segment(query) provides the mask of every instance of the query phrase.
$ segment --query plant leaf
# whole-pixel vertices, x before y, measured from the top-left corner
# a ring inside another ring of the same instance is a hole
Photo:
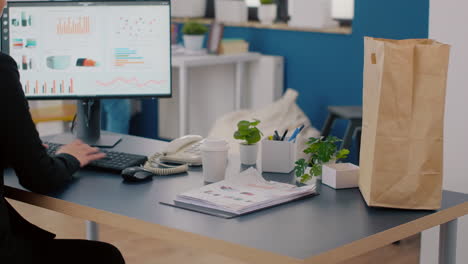
[[[245,136],[249,136],[251,132],[248,130],[240,130],[238,131],[240,135]]]
[[[256,126],[260,124],[262,122],[260,120],[256,119],[254,119],[254,122],[251,122],[250,125],[255,127]]]
[[[194,21],[190,21],[186,23],[185,22],[184,28],[183,26],[182,32],[187,35],[204,35],[208,30],[208,28],[204,25]]]
[[[338,151],[336,150],[338,149],[337,142],[341,142],[343,140],[333,136],[325,138],[324,137],[316,138],[312,137],[308,139],[307,146],[303,152],[308,155],[308,160],[298,160],[296,163],[295,172],[297,177],[303,177],[304,180],[309,180],[308,177],[319,176],[322,174],[322,164],[324,164],[335,158],[340,159],[346,158],[350,154],[349,150],[345,149]],[[309,176],[305,176],[305,172],[308,166],[312,167],[311,168]]]
[[[311,137],[307,143],[309,145],[315,144],[316,143],[320,141],[320,138],[317,138]]]
[[[320,176],[322,173],[322,164],[314,164],[311,169],[312,175],[315,176]]]
[[[300,177],[304,174],[307,167],[307,163],[306,163],[305,159],[300,159],[295,162],[296,166],[295,167],[295,173],[296,177]]]
[[[237,125],[240,131],[241,130],[247,130],[249,128],[250,124],[250,122],[248,121],[242,120],[244,121],[240,121]]]
[[[239,121],[237,125],[238,129],[234,134],[234,138],[237,139],[241,140],[245,140],[247,144],[251,145],[255,144],[260,141],[263,134],[262,133],[256,126],[256,125],[260,124],[260,120],[255,120],[251,122],[245,120]]]
[[[312,179],[312,176],[309,174],[305,174],[300,177],[300,181],[301,183],[305,183]]]
[[[343,159],[347,158],[350,153],[351,152],[347,149],[341,149],[338,153],[337,151],[336,158],[337,160],[342,159]]]
[[[244,139],[244,135],[243,137],[239,131],[236,131],[234,134],[234,138],[239,140],[243,140]]]
[[[253,129],[252,127],[250,134],[246,137],[247,143],[251,145],[256,143],[260,141],[261,139],[260,130],[259,132],[258,128],[254,127]]]

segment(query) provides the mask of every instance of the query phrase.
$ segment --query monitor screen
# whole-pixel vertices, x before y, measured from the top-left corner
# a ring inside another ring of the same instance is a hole
[[[36,2],[9,2],[2,19],[2,52],[9,54],[17,62],[25,95],[30,99],[81,98],[95,97],[99,98],[122,97],[162,97],[171,95],[171,58],[170,35],[170,0],[164,1],[94,1],[80,2],[72,1]]]

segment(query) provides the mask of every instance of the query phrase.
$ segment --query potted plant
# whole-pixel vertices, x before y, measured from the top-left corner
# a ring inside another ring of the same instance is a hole
[[[257,127],[261,121],[257,120],[251,122],[243,120],[237,124],[238,130],[234,134],[234,138],[238,140],[244,140],[240,144],[240,155],[241,163],[245,165],[255,165],[257,161],[258,149],[258,142],[260,141],[263,134]]]
[[[200,51],[203,47],[203,43],[205,34],[207,33],[208,29],[205,25],[192,21],[188,21],[184,26],[182,32],[183,30],[184,45],[187,50],[196,51]]]
[[[340,159],[346,158],[350,152],[348,149],[344,149],[338,150],[337,145],[341,140],[335,137],[322,137],[318,138],[310,138],[308,142],[306,143],[307,147],[303,152],[310,156],[307,160],[303,159],[296,161],[295,174],[298,178],[301,183],[307,183],[315,178],[320,179],[322,172],[322,165],[327,164],[334,163]]]
[[[261,4],[258,8],[258,15],[259,19],[262,24],[269,25],[273,24],[277,17],[277,5],[274,0],[260,0]]]

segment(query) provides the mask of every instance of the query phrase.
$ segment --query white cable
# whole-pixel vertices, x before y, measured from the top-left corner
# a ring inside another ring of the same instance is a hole
[[[164,176],[183,173],[187,172],[189,168],[188,164],[181,165],[177,166],[174,166],[162,163],[159,158],[164,154],[158,153],[156,153],[148,159],[143,168],[147,171],[159,176]],[[166,167],[164,168],[156,167],[158,166]]]

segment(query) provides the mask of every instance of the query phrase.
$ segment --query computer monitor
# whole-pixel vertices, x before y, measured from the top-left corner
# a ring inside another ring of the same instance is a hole
[[[100,136],[100,98],[112,98],[171,97],[171,89],[170,4],[170,0],[136,1],[102,1],[10,1],[4,11],[2,22],[2,52],[8,54],[14,58],[18,65],[24,92],[28,99],[78,99],[77,136],[92,145],[109,146],[113,144],[103,142],[104,138]]]

